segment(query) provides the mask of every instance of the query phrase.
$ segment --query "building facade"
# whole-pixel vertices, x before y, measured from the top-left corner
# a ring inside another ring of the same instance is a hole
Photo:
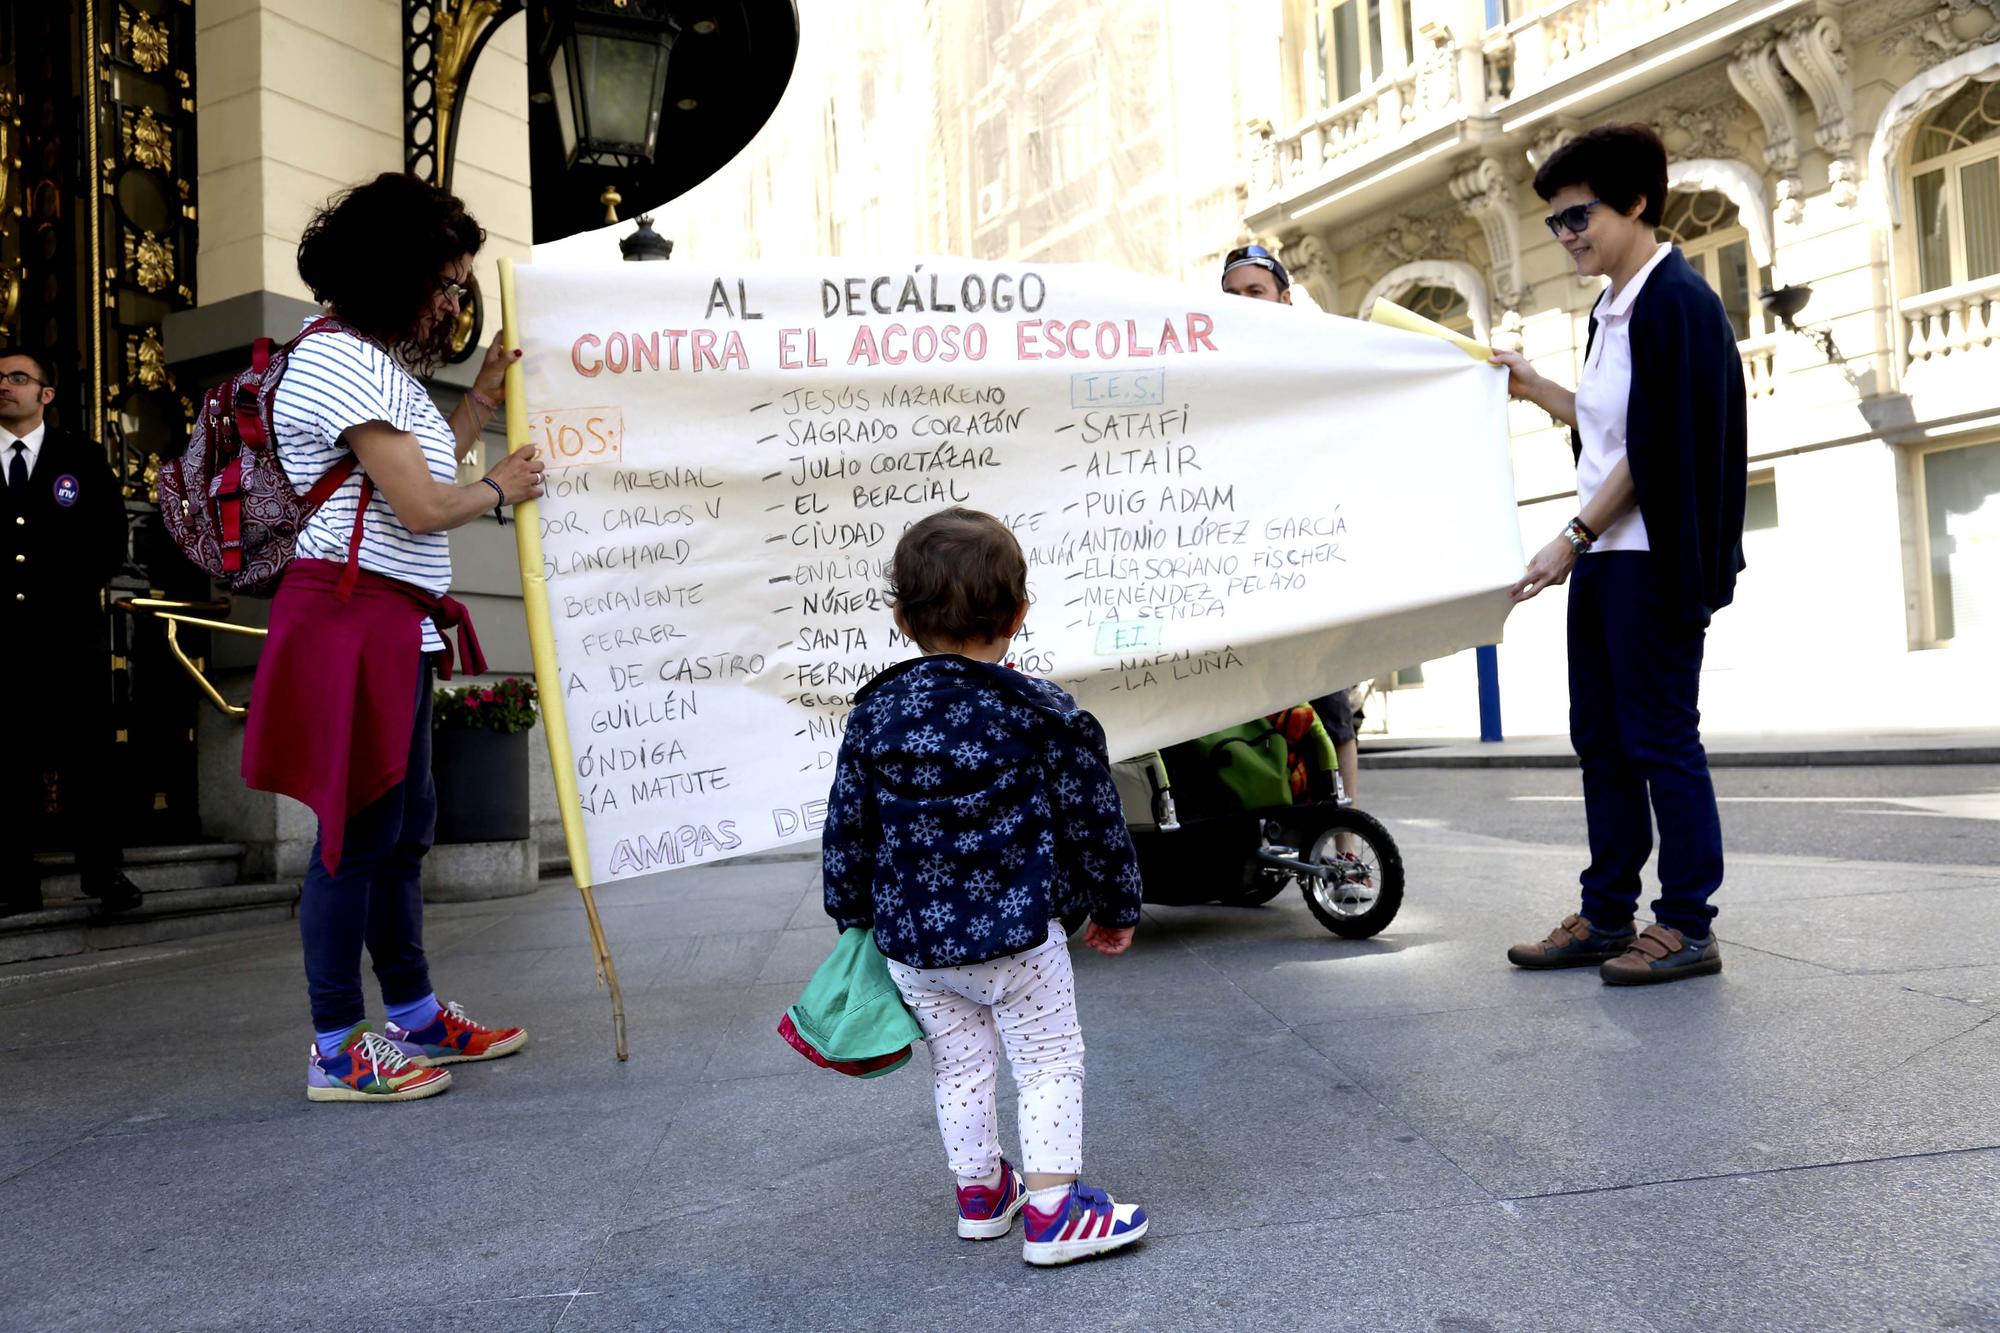
[[[1283,104],[1250,128],[1247,228],[1278,243],[1322,307],[1355,316],[1384,295],[1526,352],[1546,374],[1573,385],[1600,282],[1576,279],[1529,185],[1535,165],[1576,130],[1609,120],[1650,122],[1669,144],[1671,196],[1662,229],[1715,286],[1737,331],[1750,398],[1751,490],[1746,575],[1712,629],[1702,703],[1709,728],[1752,731],[1992,725],[2000,716],[1991,685],[2000,657],[2000,310],[2000,7],[1977,0],[1875,0],[1849,5],[1732,0],[1285,0],[1276,71]],[[1522,606],[1500,652],[1506,725],[1514,733],[1562,732],[1567,722],[1561,594]],[[1567,434],[1532,406],[1512,406],[1512,439],[1525,549],[1538,549],[1576,509]],[[1424,666],[1422,689],[1391,692],[1376,713],[1397,734],[1474,734],[1476,686],[1469,656]],[[1762,292],[1805,301],[1788,328]],[[1382,447],[1423,448],[1422,428]]]

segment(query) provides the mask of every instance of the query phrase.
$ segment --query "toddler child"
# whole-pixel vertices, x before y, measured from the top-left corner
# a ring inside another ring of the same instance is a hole
[[[1146,1234],[1147,1214],[1081,1182],[1083,1053],[1066,935],[1058,916],[1089,909],[1085,943],[1109,956],[1127,950],[1140,914],[1140,877],[1097,721],[1058,686],[1000,665],[1027,612],[1026,561],[1010,530],[990,515],[955,507],[924,518],[905,532],[893,556],[891,593],[896,624],[924,654],[881,672],[858,693],[840,751],[823,834],[824,906],[839,927],[869,926],[902,995],[923,1029],[934,1066],[936,1111],[957,1190],[961,1238],[1004,1238],[1025,1209],[1023,1258],[1032,1265],[1059,1264],[1128,1245]],[[1000,1156],[995,1092],[1001,1044],[1017,1083],[1023,1172]]]

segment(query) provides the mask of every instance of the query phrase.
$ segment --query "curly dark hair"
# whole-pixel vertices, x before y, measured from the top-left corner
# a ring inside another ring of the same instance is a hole
[[[1667,193],[1667,152],[1657,133],[1645,124],[1613,124],[1588,129],[1557,148],[1542,164],[1533,180],[1533,189],[1544,202],[1566,186],[1581,186],[1594,192],[1604,203],[1624,214],[1643,199],[1646,205],[1639,219],[1650,227],[1660,224]]]
[[[455,195],[407,173],[385,173],[332,198],[312,219],[299,240],[298,272],[317,300],[329,306],[339,319],[388,348],[417,372],[433,370],[449,357],[452,328],[447,320],[426,331],[423,321],[449,264],[461,257],[478,253],[486,234]]]
[[[893,555],[890,595],[917,645],[929,653],[940,645],[973,643],[1006,635],[1017,612],[1028,600],[1026,560],[1014,535],[999,519],[984,513],[955,506],[922,519],[904,532]]]

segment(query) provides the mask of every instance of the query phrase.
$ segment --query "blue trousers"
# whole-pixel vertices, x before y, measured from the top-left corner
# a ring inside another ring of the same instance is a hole
[[[1651,552],[1588,553],[1579,559],[1569,584],[1568,641],[1572,739],[1581,767],[1591,860],[1581,877],[1583,915],[1596,925],[1615,928],[1632,921],[1641,893],[1641,872],[1653,847],[1653,821],[1658,823],[1660,897],[1651,905],[1655,919],[1688,935],[1706,936],[1716,911],[1708,901],[1722,881],[1724,864],[1719,816],[1699,726],[1698,692],[1707,614],[1689,615],[1661,592]]]
[[[436,816],[436,797],[432,774],[432,668],[427,654],[420,672],[405,780],[347,820],[340,864],[335,872],[325,870],[316,838],[300,899],[299,916],[314,1031],[340,1031],[364,1020],[365,1011],[359,970],[364,941],[386,1005],[409,1004],[432,992],[422,938],[421,864],[432,843]]]

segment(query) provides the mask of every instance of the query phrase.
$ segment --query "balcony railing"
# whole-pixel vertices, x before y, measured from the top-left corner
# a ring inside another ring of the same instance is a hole
[[[1596,64],[1618,49],[1618,38],[1648,25],[1673,10],[1696,5],[1699,0],[1570,0],[1549,6],[1507,26],[1507,43],[1511,48],[1513,84],[1516,89],[1536,88],[1567,72],[1563,67],[1575,63]]]
[[[1560,0],[1501,28],[1455,35],[1441,25],[1426,25],[1416,34],[1416,50],[1409,65],[1389,72],[1355,96],[1274,132],[1267,127],[1250,187],[1253,198],[1280,195],[1362,166],[1370,159],[1437,126],[1501,114],[1508,105],[1626,57],[1635,45],[1724,9],[1735,0]]]
[[[1914,366],[1983,348],[2000,338],[2000,275],[1996,275],[1906,298],[1897,303],[1903,327],[1906,366]]]
[[[1752,401],[1775,394],[1777,386],[1774,364],[1777,335],[1764,336],[1741,340],[1738,345],[1743,367],[1746,395]]]

